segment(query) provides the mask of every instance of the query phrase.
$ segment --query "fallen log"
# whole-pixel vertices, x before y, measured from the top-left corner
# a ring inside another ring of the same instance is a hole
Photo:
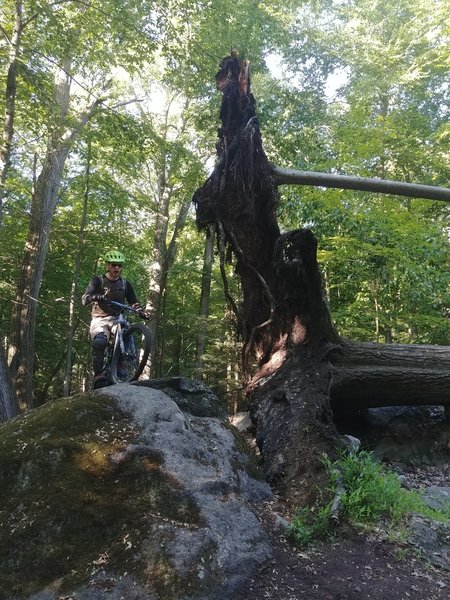
[[[450,405],[450,347],[400,344],[344,343],[331,359],[330,400],[334,408],[364,408],[400,405]]]

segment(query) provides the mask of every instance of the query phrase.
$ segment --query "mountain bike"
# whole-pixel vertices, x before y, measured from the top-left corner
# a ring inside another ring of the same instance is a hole
[[[112,384],[136,381],[142,373],[146,365],[151,348],[151,336],[150,332],[146,326],[140,323],[134,323],[130,324],[127,320],[124,313],[131,312],[137,315],[141,318],[150,319],[142,309],[134,309],[130,306],[111,300],[109,303],[121,309],[117,320],[112,329],[105,368],[106,379]]]

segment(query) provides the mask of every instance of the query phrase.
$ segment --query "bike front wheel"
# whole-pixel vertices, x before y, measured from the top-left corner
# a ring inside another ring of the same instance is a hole
[[[150,331],[142,324],[137,323],[131,325],[122,331],[122,335],[124,348],[124,352],[121,351],[120,344],[116,342],[111,361],[109,372],[110,379],[112,383],[123,383],[137,380],[142,373],[146,365],[151,348],[151,338]]]

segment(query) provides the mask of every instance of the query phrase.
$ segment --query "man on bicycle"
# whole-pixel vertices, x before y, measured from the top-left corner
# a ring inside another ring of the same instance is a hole
[[[82,306],[92,305],[91,314],[90,334],[92,342],[94,384],[103,377],[105,351],[110,337],[112,328],[116,322],[120,312],[119,308],[108,302],[112,300],[123,304],[125,300],[135,309],[141,309],[132,285],[128,280],[121,276],[125,256],[117,250],[111,250],[105,254],[104,259],[106,263],[106,274],[92,277],[82,297]]]

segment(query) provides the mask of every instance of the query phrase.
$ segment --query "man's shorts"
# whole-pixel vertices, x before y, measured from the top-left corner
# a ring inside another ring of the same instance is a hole
[[[106,337],[108,341],[110,337],[112,328],[117,321],[118,320],[118,316],[111,315],[113,316],[99,317],[93,317],[90,324],[90,335],[92,340],[97,335],[103,333]]]

